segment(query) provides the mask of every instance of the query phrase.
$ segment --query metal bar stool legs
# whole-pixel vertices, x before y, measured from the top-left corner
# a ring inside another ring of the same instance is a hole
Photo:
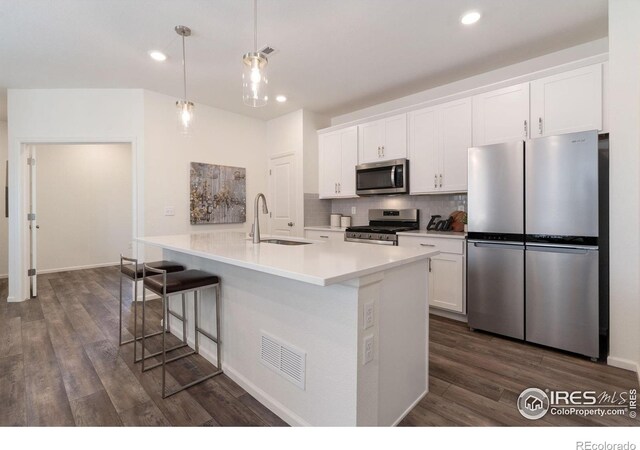
[[[143,360],[137,357],[137,345],[139,341],[162,334],[164,330],[148,334],[144,334],[144,328],[142,331],[143,335],[139,337],[137,332],[138,310],[137,292],[138,294],[138,281],[144,278],[137,259],[125,257],[120,254],[120,269],[119,292],[120,305],[119,306],[119,346],[134,343],[134,364]],[[133,338],[123,341],[122,336],[123,291],[123,279],[125,277],[133,281],[133,295],[132,299],[133,307]],[[184,266],[168,261],[157,261],[150,264],[154,267],[161,268],[171,273],[184,270]],[[185,305],[183,299],[183,309],[182,307],[183,317],[185,314]],[[160,351],[153,355],[147,356],[147,358],[159,355]],[[143,291],[143,317],[144,315],[144,293]],[[185,338],[183,347],[187,345]],[[181,317],[176,314],[171,311],[177,317]]]
[[[163,320],[166,325],[171,313],[167,307],[169,296],[181,294],[184,307],[187,293],[194,292],[194,330],[195,350],[170,358],[166,354],[175,348],[167,348],[166,334],[163,334],[162,343],[161,362],[146,367],[143,355],[143,371],[150,370],[158,366],[162,366],[162,397],[166,398],[222,373],[221,365],[220,314],[221,292],[219,278],[206,272],[195,270],[188,270],[183,272],[168,274],[163,271],[152,268],[145,265],[143,270],[144,276],[144,284],[143,299],[147,289],[161,296],[163,303]],[[201,334],[215,343],[217,350],[217,369],[208,374],[168,392],[166,386],[166,368],[167,364],[199,352],[199,339]],[[215,288],[216,296],[216,337],[200,327],[199,316],[199,291],[211,287]],[[186,317],[183,321],[183,339],[187,337]],[[143,302],[143,338],[144,334],[145,313]],[[149,277],[147,272],[157,274]]]

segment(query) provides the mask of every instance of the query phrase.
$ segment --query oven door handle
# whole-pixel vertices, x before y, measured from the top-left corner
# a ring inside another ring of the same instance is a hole
[[[394,164],[391,168],[391,187],[396,187],[396,172],[397,166],[395,165]]]

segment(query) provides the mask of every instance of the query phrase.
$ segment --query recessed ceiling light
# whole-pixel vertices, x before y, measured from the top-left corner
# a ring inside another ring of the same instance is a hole
[[[277,96],[276,97],[276,101],[282,103],[287,101],[287,97],[283,95],[279,95]]]
[[[155,50],[149,52],[149,56],[156,61],[165,61],[167,58],[167,56],[163,53],[159,51],[155,51]]]
[[[470,25],[475,23],[481,18],[481,14],[479,12],[475,11],[471,11],[463,15],[461,19],[461,23],[465,25]]]

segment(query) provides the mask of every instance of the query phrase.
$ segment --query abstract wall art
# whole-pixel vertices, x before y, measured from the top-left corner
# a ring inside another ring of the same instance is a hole
[[[190,224],[219,224],[242,223],[246,221],[246,168],[191,162],[190,173]]]

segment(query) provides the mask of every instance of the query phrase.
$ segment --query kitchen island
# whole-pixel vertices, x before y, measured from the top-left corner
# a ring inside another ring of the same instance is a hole
[[[369,426],[397,424],[428,391],[428,321],[427,276],[428,258],[439,252],[421,248],[406,248],[344,242],[312,242],[306,245],[254,244],[242,232],[221,232],[138,238],[139,243],[162,248],[165,258],[184,264],[188,268],[206,270],[220,277],[222,285],[221,317],[222,367],[226,374],[289,424],[323,426]],[[200,315],[201,327],[213,331],[215,322],[214,294],[213,290],[203,292]],[[215,344],[205,341],[200,345],[201,355],[217,366]],[[182,326],[172,317],[170,324],[172,333],[181,338]],[[187,317],[193,318],[193,302],[189,302]],[[172,309],[179,310],[179,299],[172,299]]]

